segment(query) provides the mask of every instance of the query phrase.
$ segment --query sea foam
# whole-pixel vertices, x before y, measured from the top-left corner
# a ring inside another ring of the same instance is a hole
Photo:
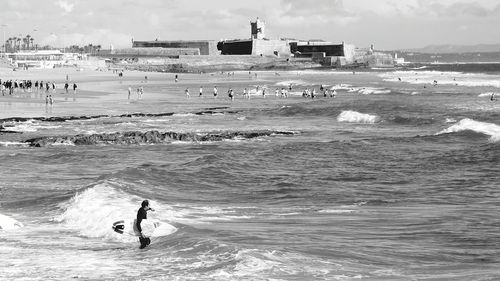
[[[461,120],[457,123],[442,131],[437,133],[436,135],[459,132],[464,131],[472,131],[490,136],[490,141],[495,142],[500,141],[500,126],[495,124],[477,121],[467,118]]]
[[[338,123],[339,122],[356,123],[364,123],[371,124],[375,123],[380,119],[378,116],[374,115],[367,114],[361,113],[354,111],[343,111],[337,118]]]
[[[11,230],[23,227],[24,225],[20,222],[8,216],[1,214],[0,215],[0,230]]]
[[[113,183],[103,182],[77,193],[73,198],[68,201],[61,203],[59,207],[64,210],[62,214],[54,218],[54,221],[59,222],[66,227],[78,232],[84,236],[104,239],[109,240],[116,240],[126,242],[136,241],[138,237],[127,235],[116,234],[111,227],[114,222],[121,220],[132,220],[136,217],[136,213],[140,206],[142,198],[129,194],[121,190],[119,186]],[[153,200],[150,200],[150,205],[160,214],[166,208]],[[176,231],[175,227],[171,225],[172,232]]]

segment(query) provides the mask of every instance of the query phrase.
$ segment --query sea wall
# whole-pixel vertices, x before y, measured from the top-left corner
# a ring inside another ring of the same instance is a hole
[[[196,48],[172,48],[152,47],[150,48],[144,47],[132,48],[117,49],[106,52],[102,52],[98,55],[102,56],[106,56],[109,58],[126,58],[149,57],[178,57],[181,55],[200,55],[200,49]]]
[[[309,59],[306,61],[283,57],[269,56],[236,55],[228,56],[186,56],[182,55],[178,59],[166,58],[140,58],[134,63],[130,63],[119,65],[125,69],[147,71],[172,72],[208,72],[219,71],[242,70],[288,69],[300,69],[318,67],[322,66],[319,63],[313,62]]]

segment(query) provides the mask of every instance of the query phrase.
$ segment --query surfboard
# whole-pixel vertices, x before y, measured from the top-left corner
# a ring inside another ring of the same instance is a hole
[[[143,234],[147,237],[156,237],[168,235],[176,231],[175,227],[167,223],[162,223],[159,221],[145,219],[141,221],[141,226]],[[140,236],[140,232],[138,230],[136,226],[136,219],[132,220],[123,220],[117,221],[113,223],[112,228],[116,233],[127,235],[136,236]]]

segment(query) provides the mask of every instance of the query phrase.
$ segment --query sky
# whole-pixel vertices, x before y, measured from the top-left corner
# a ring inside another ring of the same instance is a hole
[[[31,35],[39,45],[50,45],[56,47],[75,45],[100,45],[104,48],[130,48],[132,40],[212,40],[250,38],[250,22],[258,17],[266,22],[266,38],[320,39],[336,43],[344,42],[365,48],[373,44],[377,50],[391,50],[423,47],[429,45],[454,44],[459,45],[500,44],[500,0],[494,0],[44,0],[43,0],[0,0],[0,24],[5,38]]]

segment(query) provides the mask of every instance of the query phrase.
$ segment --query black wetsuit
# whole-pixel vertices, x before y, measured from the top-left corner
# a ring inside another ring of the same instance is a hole
[[[137,213],[136,226],[140,233],[141,231],[142,233],[141,223],[143,219],[147,219],[147,212],[145,208],[141,207],[138,211]],[[144,248],[151,243],[150,238],[144,238],[141,236],[139,236],[139,240],[141,244],[140,249]]]

